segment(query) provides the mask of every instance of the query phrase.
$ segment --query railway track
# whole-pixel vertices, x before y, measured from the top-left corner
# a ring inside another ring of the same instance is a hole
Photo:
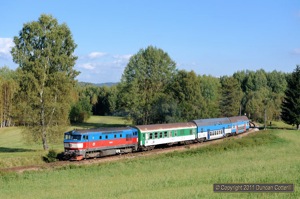
[[[106,162],[110,162],[128,159],[140,157],[150,156],[154,155],[167,153],[177,151],[182,151],[206,146],[215,144],[226,141],[228,139],[238,139],[258,131],[256,128],[253,128],[248,131],[244,133],[240,134],[236,136],[222,139],[213,140],[201,143],[195,143],[187,145],[176,145],[168,147],[166,147],[156,148],[150,151],[147,151],[131,153],[119,155],[109,156],[99,158],[91,159],[87,159],[80,161],[61,161],[39,165],[35,165],[15,167],[0,169],[1,172],[11,172],[22,173],[25,171],[32,171],[47,170],[55,168],[58,168],[70,165],[89,165],[102,163]]]

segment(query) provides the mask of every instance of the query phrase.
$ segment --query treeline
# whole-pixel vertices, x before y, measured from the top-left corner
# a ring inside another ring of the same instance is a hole
[[[149,109],[138,106],[144,99],[133,97],[139,97],[129,92],[125,93],[122,83],[110,87],[106,86],[100,87],[91,84],[89,85],[80,86],[79,92],[81,97],[76,106],[81,105],[81,110],[87,110],[78,115],[84,115],[87,117],[82,117],[80,121],[82,121],[90,115],[110,115],[131,117],[137,124],[148,123],[165,123],[187,121],[197,118],[211,118],[238,115],[246,115],[250,118],[255,121],[263,122],[265,113],[268,121],[276,120],[280,120],[281,110],[281,105],[287,84],[286,79],[290,74],[283,73],[277,71],[267,72],[262,69],[255,71],[248,70],[236,72],[231,76],[224,76],[219,78],[205,75],[198,75],[193,71],[187,71],[181,70],[177,71],[171,84],[166,86],[167,88],[166,92],[156,93],[159,97],[155,100],[144,94],[148,101],[152,100],[156,102],[149,105]],[[137,105],[126,109],[125,103]],[[148,119],[145,118],[144,111],[148,111]],[[75,121],[72,116],[70,121]],[[145,91],[150,93],[152,91]]]
[[[92,84],[84,84],[77,83],[72,95],[73,101],[69,116],[70,123],[83,122],[92,115],[110,115],[131,117],[137,124],[146,123],[166,123],[183,121],[187,121],[197,118],[206,118],[239,115],[246,115],[255,121],[264,121],[264,115],[266,110],[267,121],[280,120],[281,110],[281,104],[283,100],[287,84],[286,78],[291,75],[276,71],[267,72],[262,69],[255,71],[240,71],[235,73],[231,76],[224,76],[219,78],[205,75],[198,75],[193,71],[180,70],[175,72],[173,79],[166,87],[164,91],[160,93],[155,90],[156,99],[151,99],[149,94],[153,91],[147,90],[141,95],[145,95],[145,100],[156,102],[149,105],[149,110],[144,107],[140,108],[138,103],[142,103],[142,99],[135,95],[130,91],[126,91],[122,83],[111,86],[96,86]],[[18,117],[18,107],[20,105],[15,103],[14,98],[17,98],[18,84],[16,80],[16,72],[5,66],[0,69],[0,115],[1,127],[17,125],[26,125],[26,119]],[[135,103],[136,107],[130,106],[132,113],[124,104],[131,104]],[[148,117],[146,120],[143,111],[147,111]]]

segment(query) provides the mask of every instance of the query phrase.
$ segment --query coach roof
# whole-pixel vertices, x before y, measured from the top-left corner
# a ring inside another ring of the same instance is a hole
[[[150,131],[161,131],[172,130],[186,128],[196,128],[196,125],[192,122],[187,122],[185,123],[174,123],[160,124],[142,125],[137,125],[136,128],[138,128],[141,132]]]
[[[228,124],[232,122],[227,118],[212,118],[210,119],[203,119],[193,120],[194,124],[195,122],[197,126],[211,126],[213,125]]]

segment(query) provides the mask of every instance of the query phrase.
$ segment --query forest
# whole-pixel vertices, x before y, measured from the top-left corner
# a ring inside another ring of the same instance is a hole
[[[13,61],[18,64],[17,70],[12,70],[7,66],[1,66],[0,71],[0,127],[23,126],[28,139],[35,141],[42,141],[44,150],[48,150],[48,142],[58,137],[70,123],[77,123],[85,121],[92,115],[124,116],[136,124],[144,124],[182,122],[194,119],[223,117],[241,115],[247,115],[251,120],[259,122],[278,120],[282,120],[299,128],[300,120],[300,67],[296,66],[295,72],[287,73],[277,71],[267,72],[262,69],[256,71],[246,70],[237,71],[231,76],[216,77],[197,74],[193,71],[180,70],[167,52],[151,45],[133,55],[126,66],[120,81],[113,86],[99,86],[88,83],[77,82],[76,78],[81,72],[74,69],[77,58],[74,53],[77,46],[66,23],[58,24],[57,20],[50,15],[41,15],[37,21],[25,23],[18,36],[13,37],[15,45],[11,51]]]

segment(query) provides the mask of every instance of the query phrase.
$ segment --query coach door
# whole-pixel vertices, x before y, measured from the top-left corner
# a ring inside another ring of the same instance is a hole
[[[210,129],[208,129],[207,132],[207,138],[209,141],[210,137]]]

